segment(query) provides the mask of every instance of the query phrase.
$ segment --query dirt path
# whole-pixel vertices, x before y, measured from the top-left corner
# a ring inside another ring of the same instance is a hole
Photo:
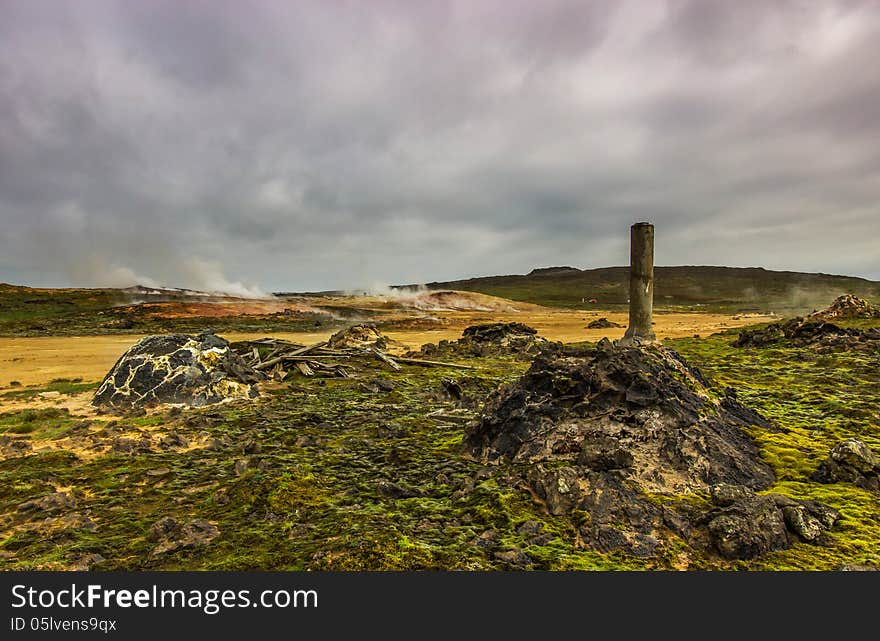
[[[57,378],[82,378],[84,382],[100,381],[127,348],[142,336],[138,335],[115,335],[111,336],[11,338],[0,338],[0,389],[10,389],[10,381],[17,381],[26,386],[43,385]],[[464,327],[475,323],[497,321],[519,321],[534,327],[546,338],[566,342],[597,340],[604,336],[614,339],[622,336],[625,329],[585,330],[587,322],[603,316],[622,325],[626,323],[626,314],[617,312],[589,312],[538,308],[519,312],[431,312],[444,323],[440,328],[391,330],[384,333],[408,348],[417,348],[424,343],[458,339]],[[698,334],[705,336],[720,330],[771,320],[759,318],[735,319],[728,315],[689,313],[655,314],[657,338],[692,336]],[[328,339],[330,331],[318,332],[276,333],[272,336],[302,343],[309,343]],[[231,341],[259,337],[265,333],[230,333],[223,336]]]

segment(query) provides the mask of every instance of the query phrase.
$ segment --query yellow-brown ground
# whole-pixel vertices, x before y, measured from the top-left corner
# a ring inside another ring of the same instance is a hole
[[[587,322],[603,316],[622,325],[626,325],[626,314],[621,312],[561,310],[508,301],[517,311],[484,311],[480,310],[452,311],[397,309],[388,316],[398,319],[412,319],[412,326],[382,331],[406,348],[417,348],[424,343],[458,339],[463,329],[473,324],[497,321],[518,321],[534,327],[547,339],[567,342],[594,341],[606,336],[613,339],[623,336],[624,328],[590,330],[586,329]],[[42,385],[56,378],[81,378],[84,382],[99,381],[127,348],[143,335],[132,334],[76,337],[58,337],[0,338],[0,389],[10,389],[10,381],[19,381],[23,386]],[[771,318],[735,318],[729,315],[692,313],[657,313],[655,317],[655,328],[658,338],[691,336],[697,334],[704,336],[720,330],[752,324]],[[303,343],[326,340],[333,331],[322,329],[314,332],[274,333],[275,337]],[[336,304],[346,300],[351,306],[365,309],[385,307],[389,301],[376,297],[360,297],[348,299],[326,299]],[[223,336],[231,341],[261,337],[263,333],[230,333]],[[493,301],[480,299],[480,306],[504,307]],[[430,314],[430,319],[424,318],[424,314]]]

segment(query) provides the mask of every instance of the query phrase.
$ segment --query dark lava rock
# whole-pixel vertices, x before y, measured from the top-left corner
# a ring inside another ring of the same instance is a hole
[[[258,393],[254,383],[264,379],[264,375],[250,367],[230,349],[227,341],[212,334],[204,333],[196,336],[179,334],[149,336],[139,341],[122,356],[104,379],[92,401],[93,405],[121,409],[141,408],[166,403],[202,406],[233,398],[254,398]]]
[[[711,543],[722,556],[732,559],[749,559],[773,550],[787,548],[795,540],[822,545],[828,540],[825,532],[834,526],[841,517],[840,513],[829,506],[810,500],[797,500],[778,494],[759,496],[747,491],[742,493],[740,498],[708,514],[704,519],[708,528]],[[732,498],[733,494],[727,487],[728,498]]]
[[[606,340],[577,357],[551,354],[540,356],[517,382],[500,388],[490,397],[480,419],[467,426],[463,446],[467,455],[482,461],[517,463],[508,475],[512,484],[526,487],[552,516],[588,514],[586,522],[577,528],[583,544],[605,552],[617,550],[642,557],[656,554],[670,535],[677,535],[698,549],[729,558],[747,558],[789,545],[795,536],[817,544],[839,515],[830,508],[775,495],[768,497],[755,494],[774,483],[773,471],[761,460],[744,427],[774,429],[764,417],[740,404],[730,389],[721,394],[711,388],[701,373],[675,352],[661,346],[619,347]],[[674,497],[704,492],[711,494],[713,506],[705,509],[685,501],[657,501],[658,496]]]
[[[185,524],[181,524],[172,517],[164,517],[152,525],[147,535],[147,539],[157,544],[150,554],[154,556],[185,548],[206,546],[221,533],[216,526],[204,520],[192,520]]]
[[[495,323],[470,326],[463,331],[463,337],[472,341],[480,343],[493,343],[503,341],[511,337],[528,336],[533,336],[537,335],[537,330],[521,323],[513,322],[507,323]]]
[[[463,390],[460,384],[453,379],[443,378],[441,381],[444,390],[449,397],[455,400],[461,400],[463,396]]]
[[[623,325],[610,321],[607,318],[603,317],[592,321],[586,325],[587,329],[599,329],[622,328]]]
[[[521,323],[511,322],[509,323],[493,323],[470,326],[465,329],[461,338],[456,342],[441,341],[437,344],[426,344],[417,352],[409,352],[409,356],[433,357],[446,355],[451,356],[458,355],[476,357],[504,354],[513,354],[526,359],[548,349],[561,350],[561,343],[551,343],[537,335],[537,330]]]
[[[750,559],[769,551],[788,548],[790,543],[783,514],[771,498],[755,495],[721,509],[712,515],[707,525],[712,543],[723,557],[731,559]]]
[[[864,442],[856,439],[847,439],[830,450],[828,458],[822,462],[811,478],[815,481],[822,483],[849,482],[868,490],[880,491],[880,460],[868,447]]]
[[[481,460],[550,461],[565,460],[606,469],[626,469],[623,473],[650,491],[682,491],[707,488],[720,482],[759,488],[768,487],[774,479],[771,469],[758,458],[756,446],[741,428],[751,425],[769,428],[767,420],[728,397],[724,403],[718,403],[700,372],[686,363],[676,352],[659,346],[639,348],[614,348],[610,344],[597,347],[585,357],[541,357],[515,384],[501,388],[488,400],[481,420],[467,427],[463,446],[470,455]]]
[[[836,349],[866,349],[873,346],[880,346],[880,330],[873,328],[868,329],[846,328],[821,320],[811,320],[798,317],[793,319],[772,324],[762,328],[743,330],[732,344],[735,347],[762,347],[778,344],[785,340],[795,347],[812,347],[822,351],[832,351]]]

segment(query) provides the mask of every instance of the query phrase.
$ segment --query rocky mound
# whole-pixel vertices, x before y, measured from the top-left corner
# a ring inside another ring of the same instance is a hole
[[[823,483],[848,482],[869,490],[880,491],[880,459],[868,447],[865,443],[856,439],[847,439],[830,450],[829,456],[812,475],[813,480]]]
[[[524,358],[530,358],[544,350],[558,345],[538,336],[537,330],[522,323],[511,322],[507,323],[493,323],[470,326],[465,329],[462,336],[458,341],[441,341],[437,344],[424,344],[419,351],[411,354],[418,356],[482,356],[504,354],[515,354]]]
[[[331,336],[328,342],[328,346],[332,348],[343,348],[366,349],[373,348],[384,349],[388,346],[389,339],[381,334],[375,326],[366,324],[357,324],[339,331]]]
[[[610,321],[606,318],[603,317],[592,321],[585,327],[588,329],[601,329],[620,328],[624,327],[623,325]]]
[[[865,349],[880,346],[880,329],[876,328],[865,329],[847,328],[821,320],[812,320],[799,317],[787,321],[771,324],[761,328],[743,330],[732,344],[736,347],[762,347],[779,344],[786,340],[793,347],[812,347],[820,351],[832,351],[838,349]]]
[[[258,393],[254,384],[263,379],[264,375],[249,366],[231,350],[227,341],[210,333],[203,333],[195,336],[180,334],[150,336],[140,340],[121,357],[103,380],[92,401],[92,405],[120,409],[151,406],[165,403],[201,406],[238,398],[254,398]]]
[[[730,558],[749,558],[804,537],[788,525],[782,508],[810,510],[806,504],[782,497],[789,504],[753,494],[775,482],[773,472],[758,456],[757,449],[743,427],[774,428],[765,418],[740,404],[731,390],[717,395],[698,370],[688,365],[676,352],[660,346],[615,347],[607,339],[581,357],[550,355],[538,357],[518,382],[498,390],[488,402],[480,419],[466,428],[464,452],[480,460],[516,462],[522,482],[552,515],[589,512],[588,522],[579,528],[584,544],[603,551],[622,549],[637,555],[651,555],[671,532],[694,545]],[[709,511],[675,497],[709,494],[713,487],[717,498]]]
[[[867,301],[851,294],[847,294],[841,296],[834,300],[828,308],[811,314],[808,318],[818,320],[861,319],[880,318],[880,309]]]
[[[471,326],[467,327],[463,332],[463,339],[479,343],[489,343],[508,344],[512,341],[536,336],[538,332],[533,328],[521,323],[513,322],[506,323],[494,323]]]

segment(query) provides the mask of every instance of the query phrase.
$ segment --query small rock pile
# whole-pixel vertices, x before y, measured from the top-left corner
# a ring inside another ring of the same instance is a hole
[[[624,327],[623,325],[610,321],[607,318],[603,317],[592,321],[587,324],[586,329],[603,329],[620,328]]]
[[[755,495],[775,482],[771,468],[759,458],[757,449],[743,428],[775,429],[766,419],[739,403],[733,390],[716,393],[700,373],[675,352],[662,346],[620,347],[603,338],[596,348],[578,357],[555,354],[540,355],[519,381],[499,389],[489,400],[480,419],[466,427],[464,450],[468,456],[487,462],[507,461],[517,464],[514,476],[554,515],[590,514],[578,531],[584,544],[602,551],[623,550],[639,556],[652,556],[670,534],[676,534],[692,545],[729,558],[751,558],[770,550],[786,547],[794,540],[819,541],[815,526],[824,531],[832,521],[830,508],[783,497]],[[708,512],[679,497],[711,494],[714,498]]]
[[[470,326],[464,330],[461,338],[456,341],[443,340],[436,344],[424,344],[418,352],[413,352],[408,355],[429,357],[444,356],[465,356],[476,357],[503,354],[514,354],[523,358],[530,358],[546,349],[560,346],[539,336],[537,330],[524,324],[516,322],[493,323]]]
[[[172,334],[148,336],[127,350],[103,380],[92,401],[92,405],[114,409],[127,409],[147,407],[165,403],[202,406],[230,399],[253,399],[258,393],[255,384],[264,379],[264,375],[250,367],[230,348],[227,341],[208,332],[197,335]]]
[[[873,305],[866,300],[855,296],[851,294],[846,294],[841,296],[834,300],[828,308],[809,315],[808,318],[814,320],[866,319],[880,318],[880,308]]]

